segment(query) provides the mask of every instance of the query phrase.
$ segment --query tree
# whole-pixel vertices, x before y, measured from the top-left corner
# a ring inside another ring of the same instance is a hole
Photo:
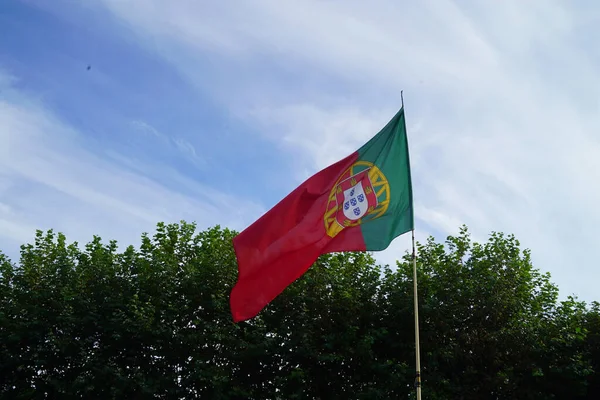
[[[131,398],[292,399],[382,399],[414,396],[414,339],[411,258],[407,255],[395,268],[378,266],[372,256],[363,252],[323,255],[307,273],[293,284],[254,319],[234,325],[229,312],[229,294],[238,273],[231,241],[236,232],[215,227],[197,233],[193,224],[159,224],[154,235],[143,234],[140,247],[119,249],[116,242],[103,243],[98,236],[82,247],[53,232],[38,232],[34,244],[23,245],[18,265],[0,254],[0,397],[6,398]],[[418,247],[422,356],[423,392],[427,399],[522,399],[597,398],[600,382],[594,372],[600,369],[600,306],[594,302],[590,309],[573,297],[558,303],[558,288],[550,282],[550,276],[533,268],[528,251],[521,250],[515,237],[494,232],[486,243],[473,243],[465,227],[441,244],[432,238]]]
[[[590,361],[590,366],[593,373],[588,376],[588,388],[587,399],[596,399],[600,398],[600,303],[596,302],[593,302],[589,311],[586,316],[585,330],[586,334],[585,343],[585,348]]]
[[[566,303],[557,308],[558,289],[551,283],[549,274],[542,274],[532,267],[529,251],[521,251],[517,239],[494,232],[486,244],[472,243],[465,226],[457,237],[449,237],[444,244],[435,242],[432,237],[419,248],[418,270],[419,274],[422,357],[424,386],[423,391],[427,398],[482,399],[529,398],[534,399],[561,398],[555,372],[569,367],[569,375],[562,375],[571,393],[585,392],[585,378],[591,373],[582,354],[581,335],[565,336],[564,330],[581,325],[582,304]],[[388,270],[383,285],[386,291],[388,319],[395,322],[390,331],[402,332],[402,336],[388,346],[396,352],[396,359],[409,360],[405,343],[412,343],[409,331],[410,311],[411,262],[407,256],[395,274]],[[557,361],[565,364],[563,369],[557,366]],[[559,354],[555,353],[558,346],[564,350]]]

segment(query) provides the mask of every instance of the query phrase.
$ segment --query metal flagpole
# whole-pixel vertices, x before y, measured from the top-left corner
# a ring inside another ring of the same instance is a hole
[[[414,303],[415,332],[416,367],[415,386],[416,388],[417,400],[421,400],[421,388],[420,365],[420,353],[419,330],[418,303],[417,279],[416,258],[416,248],[415,243],[414,228],[412,231],[412,250],[413,272]]]
[[[415,334],[415,346],[416,368],[415,384],[417,400],[421,400],[421,387],[420,364],[420,352],[419,329],[418,304],[417,272],[416,263],[416,250],[414,228],[413,226],[412,235],[412,251],[413,273],[413,281],[414,303]],[[401,103],[404,111],[403,91],[401,91]]]

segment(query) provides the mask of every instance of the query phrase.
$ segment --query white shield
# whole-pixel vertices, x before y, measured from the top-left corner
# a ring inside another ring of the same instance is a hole
[[[368,208],[368,203],[366,195],[365,195],[363,186],[361,181],[354,186],[344,191],[344,201],[342,206],[343,210],[344,216],[350,220],[354,221],[359,219],[366,215]]]

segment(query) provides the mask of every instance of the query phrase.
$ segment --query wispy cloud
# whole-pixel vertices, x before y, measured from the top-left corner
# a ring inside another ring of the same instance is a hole
[[[599,49],[586,39],[599,19],[599,11],[579,4],[550,1],[457,2],[432,0],[416,3],[383,1],[368,5],[359,1],[333,2],[311,1],[264,1],[227,3],[136,1],[103,0],[106,7],[135,31],[144,47],[149,43],[197,86],[212,91],[215,98],[288,152],[304,155],[294,163],[302,176],[313,172],[355,148],[381,127],[399,106],[399,91],[405,89],[414,174],[418,229],[444,235],[455,232],[463,222],[480,238],[492,230],[514,232],[532,252],[538,267],[551,271],[565,294],[575,292],[589,300],[595,295],[595,233],[600,220],[600,187],[594,184],[600,175],[598,127]],[[198,66],[208,56],[215,67],[210,80],[198,72]]]
[[[195,166],[200,168],[206,166],[206,161],[201,158],[198,154],[195,147],[188,141],[180,137],[176,137],[159,132],[157,129],[145,122],[140,120],[135,120],[131,122],[131,126],[137,131],[143,134],[148,135],[161,143],[161,145],[175,149],[183,156]]]
[[[159,220],[192,219],[206,225],[217,223],[242,228],[312,173],[356,149],[388,121],[400,106],[400,90],[405,94],[417,220],[417,238],[423,240],[428,232],[442,238],[466,223],[478,240],[493,230],[514,233],[531,250],[537,267],[551,272],[565,295],[575,292],[588,301],[596,297],[595,236],[600,220],[600,186],[594,184],[600,177],[600,102],[600,51],[592,39],[600,21],[600,9],[591,5],[548,0],[485,2],[477,1],[427,0],[416,2],[385,0],[367,4],[363,1],[273,0],[218,2],[139,0],[104,0],[79,8],[71,2],[58,0],[50,6],[43,2],[28,3],[58,18],[45,20],[64,43],[52,42],[52,54],[36,47],[42,37],[31,30],[39,25],[0,15],[0,46],[8,49],[12,75],[0,72],[0,237],[22,242],[35,227],[52,227],[85,239],[96,233],[130,242]],[[410,248],[410,238],[404,235],[376,257],[389,264]],[[66,26],[87,26],[80,43],[73,30],[57,33]],[[20,30],[18,46],[5,39],[14,29]],[[94,64],[90,72],[80,68],[89,58]]]
[[[95,233],[125,243],[137,243],[141,231],[152,231],[157,221],[176,222],[182,219],[196,222],[202,227],[219,224],[239,229],[261,214],[263,208],[255,203],[243,200],[187,178],[167,166],[158,164],[151,167],[123,155],[120,159],[89,150],[84,135],[59,119],[36,100],[5,83],[0,88],[7,94],[0,97],[0,226],[0,243],[9,245],[1,247],[14,256],[16,252],[15,242],[23,243],[31,240],[36,229],[53,229],[65,232],[71,240],[88,241]],[[11,82],[0,70],[0,82]],[[179,188],[173,188],[172,182],[180,182]]]

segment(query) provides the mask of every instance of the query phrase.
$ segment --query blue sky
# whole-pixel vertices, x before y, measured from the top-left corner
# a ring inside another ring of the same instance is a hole
[[[466,223],[477,240],[484,240],[491,231],[513,232],[532,253],[536,268],[551,272],[563,295],[574,293],[586,301],[597,299],[595,284],[599,279],[595,250],[600,219],[600,50],[592,38],[600,18],[600,8],[590,1],[577,3],[577,8],[555,0],[485,2],[477,1],[426,0],[419,2],[380,0],[368,4],[362,1],[270,0],[218,2],[141,0],[52,1],[10,0],[0,3],[0,249],[15,256],[20,244],[31,240],[36,228],[64,231],[69,239],[84,242],[96,234],[125,243],[137,243],[141,232],[154,230],[155,222],[196,221],[201,228],[219,224],[241,230],[311,174],[358,148],[384,125],[400,107],[400,89],[405,95],[415,196],[417,239],[432,234],[440,240]],[[376,257],[389,264],[410,247],[405,235]]]

